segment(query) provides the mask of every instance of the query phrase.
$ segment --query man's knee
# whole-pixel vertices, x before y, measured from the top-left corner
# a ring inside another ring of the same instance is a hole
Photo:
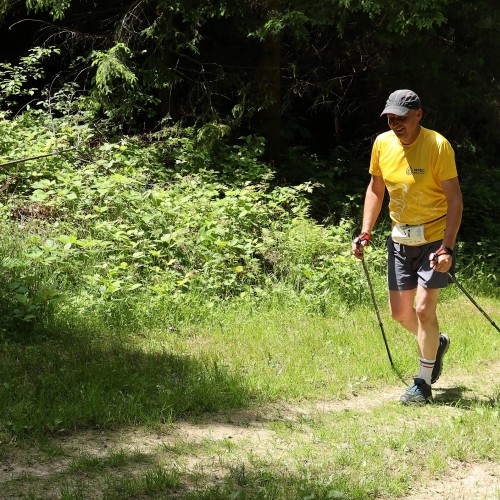
[[[391,306],[390,312],[393,319],[403,324],[411,320],[412,316],[414,315],[414,311],[413,308],[392,308]]]
[[[430,304],[425,302],[417,304],[415,309],[417,316],[420,322],[426,322],[432,320],[436,317],[436,308],[435,303]]]

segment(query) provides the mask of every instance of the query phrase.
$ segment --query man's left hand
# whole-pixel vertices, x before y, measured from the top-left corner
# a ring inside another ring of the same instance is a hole
[[[445,246],[441,245],[435,253],[431,253],[429,257],[430,263],[430,267],[439,272],[447,273],[450,270],[453,262],[453,250]]]
[[[438,255],[434,254],[436,258],[430,261],[430,266],[436,271],[445,273],[450,270],[453,262],[453,257],[448,254],[444,254]]]

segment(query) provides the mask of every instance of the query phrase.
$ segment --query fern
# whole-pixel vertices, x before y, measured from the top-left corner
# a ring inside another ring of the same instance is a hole
[[[71,5],[71,0],[26,0],[26,4],[28,11],[39,12],[48,11],[52,16],[54,20],[61,20]]]
[[[137,77],[131,69],[126,65],[131,56],[131,50],[123,43],[118,43],[107,51],[93,51],[91,58],[93,59],[92,66],[97,68],[95,76],[95,81],[96,87],[99,93],[105,95],[109,95],[115,92],[117,84],[121,83],[124,86],[130,89],[135,87],[137,83]]]

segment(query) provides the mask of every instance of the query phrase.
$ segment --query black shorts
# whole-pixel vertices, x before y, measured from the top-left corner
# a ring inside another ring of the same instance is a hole
[[[429,255],[438,250],[442,243],[442,240],[437,241],[419,246],[412,246],[404,245],[394,242],[390,235],[387,241],[388,261],[388,288],[395,291],[402,290],[413,290],[419,285],[425,288],[445,288],[449,282],[449,278],[448,273],[434,271],[430,266]],[[454,254],[452,267],[449,272],[453,273],[455,265],[455,256]]]

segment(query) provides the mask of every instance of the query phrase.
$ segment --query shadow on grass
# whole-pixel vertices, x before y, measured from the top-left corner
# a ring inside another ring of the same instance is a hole
[[[52,476],[21,478],[2,484],[3,492],[13,498],[33,496],[35,491],[59,490],[61,498],[103,498],[109,500],[116,500],[144,498],[207,500],[252,499],[327,499],[340,498],[358,500],[377,497],[381,490],[380,482],[358,474],[353,474],[341,469],[325,471],[310,467],[295,471],[283,465],[275,465],[263,462],[256,466],[241,462],[232,464],[209,464],[195,472],[182,472],[176,464],[151,465],[151,458],[144,457],[143,462],[135,468],[134,474],[130,474],[130,464],[107,466],[103,463],[101,468],[92,470],[84,469],[85,481],[80,481],[64,472],[56,473]],[[407,489],[403,485],[399,486],[394,483],[388,487],[402,493]]]
[[[218,473],[214,475],[205,470],[192,474],[183,474],[178,469],[158,468],[144,471],[133,478],[116,475],[105,484],[103,490],[103,498],[111,500],[121,500],[125,498],[181,498],[195,500],[258,499],[264,498],[281,499],[322,499],[345,498],[360,500],[375,497],[379,492],[379,486],[365,477],[351,476],[341,471],[333,472],[304,470],[295,472],[283,467],[277,468],[266,463],[257,468],[240,463],[232,465],[217,466]],[[88,492],[79,487],[66,490],[71,498],[85,497]]]
[[[183,416],[241,407],[247,404],[251,396],[241,375],[230,372],[215,361],[169,352],[167,344],[160,352],[157,347],[148,352],[144,347],[133,346],[131,340],[84,334],[33,339],[32,343],[5,341],[0,344],[0,430],[18,437],[25,436],[41,437],[48,434],[95,428],[102,429],[134,424],[151,425],[175,420]]]
[[[461,385],[460,386],[440,389],[434,389],[434,404],[459,407],[465,409],[470,409],[479,405],[493,407],[491,408],[498,406],[500,402],[500,398],[498,394],[494,395],[487,399],[476,397],[471,397],[466,395],[471,393],[471,390],[465,386]]]
[[[316,480],[306,474],[302,477],[288,472],[274,472],[264,469],[246,472],[244,468],[240,467],[230,472],[223,484],[196,490],[184,494],[183,498],[194,500],[224,500],[230,498],[255,498],[296,499],[300,498],[321,499],[346,498],[359,500],[375,497],[378,488],[370,484],[363,484],[362,480],[357,481],[347,477],[331,475],[324,478]]]

